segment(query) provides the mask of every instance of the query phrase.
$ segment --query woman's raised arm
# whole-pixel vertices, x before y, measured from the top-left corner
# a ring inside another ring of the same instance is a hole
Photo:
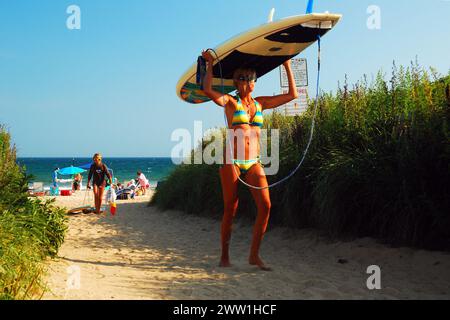
[[[255,99],[262,105],[262,109],[272,109],[278,107],[287,103],[297,98],[298,98],[298,92],[295,83],[295,81],[291,66],[291,60],[288,60],[282,64],[286,70],[289,85],[289,89],[288,93],[274,96],[259,97]]]
[[[206,60],[207,64],[207,69],[203,85],[203,90],[206,95],[218,105],[224,107],[229,101],[229,94],[223,94],[213,89],[212,85],[213,75],[213,67],[214,59],[209,51],[202,51],[202,57]]]

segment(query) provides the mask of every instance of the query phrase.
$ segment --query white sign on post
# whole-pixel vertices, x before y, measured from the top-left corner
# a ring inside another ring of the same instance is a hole
[[[308,85],[308,79],[307,60],[303,58],[299,59],[291,59],[291,66],[294,76],[297,88],[298,87],[307,87]],[[287,76],[285,68],[282,65],[280,68],[280,78],[281,88],[285,88],[289,87]]]
[[[308,82],[307,59],[292,59],[291,64],[296,84],[297,90],[299,94],[298,98],[281,107],[282,111],[287,116],[292,116],[299,115],[306,111],[308,106]],[[280,68],[280,80],[281,90],[283,94],[288,93],[288,89],[289,85],[285,69],[282,65]]]
[[[299,94],[298,98],[281,107],[282,113],[283,111],[286,116],[292,116],[299,115],[303,113],[307,110],[308,104],[308,98],[307,87],[299,87],[301,88],[297,88],[297,90]],[[284,88],[283,87],[282,92],[284,94],[288,93],[288,89]]]

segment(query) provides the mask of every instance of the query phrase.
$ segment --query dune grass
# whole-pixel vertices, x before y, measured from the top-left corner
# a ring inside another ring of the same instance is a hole
[[[54,206],[52,201],[43,202],[37,199],[29,199],[27,195],[27,187],[30,177],[26,176],[23,169],[16,164],[15,148],[10,146],[10,135],[4,128],[0,126],[0,299],[35,299],[41,296],[45,287],[41,280],[45,270],[42,263],[46,257],[51,257],[57,254],[58,249],[64,240],[66,229],[66,220],[63,210]]]
[[[393,245],[402,245],[434,249],[450,249],[450,136],[449,131],[450,99],[449,94],[450,76],[440,76],[432,69],[426,70],[415,63],[408,67],[393,67],[390,79],[386,81],[386,75],[380,72],[370,84],[366,77],[352,86],[346,82],[334,93],[322,93],[320,98],[314,139],[303,167],[288,183],[271,190],[272,210],[271,225],[282,225],[297,228],[313,227],[322,230],[331,237],[374,237]],[[163,209],[177,209],[193,214],[203,214],[218,217],[222,215],[222,198],[217,166],[201,165],[180,165],[158,190],[151,203]],[[296,166],[307,143],[312,117],[312,100],[309,110],[300,117],[286,117],[276,113],[266,116],[266,128],[281,128],[280,153],[280,170],[277,175],[269,177],[269,182],[275,182],[287,175]],[[255,217],[256,210],[246,187],[240,186],[239,194],[240,198],[238,216]]]

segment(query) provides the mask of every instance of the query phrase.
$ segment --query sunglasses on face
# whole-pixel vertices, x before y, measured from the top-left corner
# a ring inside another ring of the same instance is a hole
[[[236,79],[240,81],[251,82],[255,82],[257,81],[257,77],[253,75],[248,75],[246,76],[242,75],[240,76]]]

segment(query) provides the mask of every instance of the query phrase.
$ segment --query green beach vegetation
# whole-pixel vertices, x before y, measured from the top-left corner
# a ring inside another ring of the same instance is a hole
[[[370,83],[366,77],[351,86],[346,81],[333,93],[322,93],[320,97],[314,139],[303,166],[299,172],[287,183],[271,190],[272,211],[270,225],[279,225],[297,228],[315,228],[332,238],[373,237],[395,246],[410,246],[431,249],[450,250],[450,137],[449,132],[450,100],[449,95],[450,75],[442,76],[432,69],[426,70],[416,62],[407,67],[393,67],[390,79],[380,71]],[[188,214],[201,214],[220,218],[222,214],[222,195],[218,171],[219,165],[180,165],[158,188],[150,204],[163,209],[181,210]],[[268,177],[270,184],[288,175],[297,164],[305,148],[310,132],[314,100],[310,103],[309,111],[298,117],[286,117],[278,113],[267,114],[265,128],[280,128],[280,170],[277,175]],[[257,212],[246,186],[241,185],[239,191],[240,202],[237,216],[253,219]],[[207,137],[202,145],[209,142]]]
[[[54,206],[52,201],[42,201],[38,199],[30,199],[27,194],[28,182],[31,178],[24,173],[24,169],[17,165],[15,148],[11,146],[9,133],[4,127],[0,126],[0,299],[32,299],[39,298],[45,290],[45,284],[41,281],[45,270],[43,262],[46,258],[55,256],[64,239],[66,228],[66,220],[63,210]]]

